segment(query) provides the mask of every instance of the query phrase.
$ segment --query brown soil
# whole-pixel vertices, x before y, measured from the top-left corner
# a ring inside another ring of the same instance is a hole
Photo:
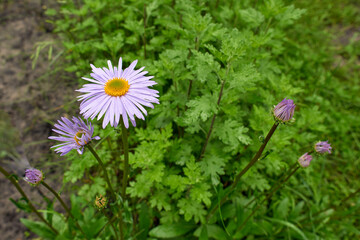
[[[5,160],[10,160],[12,164],[7,164],[0,158],[0,164],[10,172],[16,173],[21,177],[24,169],[30,165],[42,169],[47,175],[48,184],[52,185],[57,191],[61,186],[61,173],[62,169],[47,161],[52,158],[49,149],[52,143],[46,140],[51,131],[51,123],[65,113],[63,106],[74,99],[77,80],[73,77],[60,71],[54,72],[54,68],[61,63],[54,63],[50,69],[47,57],[47,48],[40,56],[35,69],[32,69],[32,61],[31,56],[35,50],[35,43],[43,41],[54,41],[54,36],[45,20],[44,11],[49,5],[57,2],[48,0],[1,0],[0,6],[0,129],[1,140],[0,145],[0,151],[13,152],[12,146],[17,145],[16,152],[21,155],[22,164],[7,157]],[[20,195],[5,177],[0,174],[0,188],[1,192],[0,205],[0,239],[30,239],[35,235],[26,233],[27,229],[20,222],[21,216],[36,220],[36,215],[19,212],[9,200],[11,198],[18,200]],[[28,195],[38,207],[44,207],[45,203],[42,199],[40,191],[46,191],[42,188],[34,188],[27,185],[24,181],[20,180],[20,184]],[[61,50],[55,46],[53,56]],[[10,124],[4,124],[6,118]],[[16,142],[17,135],[20,141]],[[52,196],[47,193],[48,197]]]

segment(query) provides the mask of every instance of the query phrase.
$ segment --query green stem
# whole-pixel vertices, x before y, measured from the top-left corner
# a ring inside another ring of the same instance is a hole
[[[122,133],[122,137],[124,153],[124,169],[123,178],[122,193],[123,201],[127,200],[126,199],[126,190],[128,178],[129,170],[129,161],[128,142],[128,135],[127,130],[123,122],[121,120]]]
[[[106,218],[107,218],[109,223],[113,229],[114,233],[115,231],[116,239],[119,240],[119,237],[117,231],[110,218],[106,213],[104,209],[102,209],[102,212]]]
[[[248,221],[256,212],[262,205],[265,202],[270,199],[277,190],[293,175],[300,167],[301,166],[297,166],[287,177],[285,180],[284,180],[276,187],[269,193],[267,195],[265,199],[259,204],[257,206],[245,220],[238,228],[237,231],[240,231],[245,225]]]
[[[57,235],[58,235],[58,231],[52,227],[52,226],[49,222],[44,219],[42,215],[38,212],[34,206],[25,193],[20,186],[15,178],[11,175],[3,168],[0,165],[0,172],[15,186],[18,191],[22,196],[28,204],[30,208],[45,224]]]
[[[274,124],[267,135],[263,143],[256,154],[253,158],[243,170],[236,176],[235,180],[231,186],[229,191],[223,196],[220,202],[220,204],[214,206],[207,218],[208,220],[212,216],[217,209],[219,207],[220,207],[226,202],[227,198],[231,192],[235,189],[241,177],[257,162],[264,150],[267,144],[275,131],[279,124],[280,123],[275,122]]]
[[[214,113],[209,130],[207,135],[206,140],[202,149],[199,159],[200,160],[203,156],[206,150],[207,145],[209,141],[213,128],[216,117],[217,116],[216,113]],[[217,106],[219,106],[222,97],[223,89],[225,84],[225,80],[223,81],[222,82],[221,89],[219,95],[217,103]]]
[[[121,240],[124,240],[124,226],[123,228],[124,223],[123,222],[122,211],[120,208],[119,215],[119,222],[120,236]]]
[[[241,177],[257,162],[264,150],[267,144],[275,131],[279,124],[280,123],[275,122],[274,124],[267,135],[263,143],[260,148],[256,154],[247,166],[236,176],[235,180],[232,185],[231,188],[234,189],[237,185]]]
[[[96,159],[100,165],[102,169],[104,172],[105,178],[110,189],[110,191],[114,202],[116,200],[116,196],[109,179],[107,171],[102,161],[96,152],[92,147],[92,146],[88,144],[86,145],[85,145],[90,151]]]
[[[122,138],[124,153],[124,168],[123,177],[122,190],[122,194],[123,202],[127,201],[126,200],[126,190],[128,178],[129,170],[129,159],[128,140],[128,134],[127,129],[124,124],[122,120],[121,122],[122,134]],[[119,226],[122,240],[124,239],[124,225],[122,215],[122,210],[120,207],[119,214],[120,219],[119,224]]]
[[[117,217],[118,216],[114,216],[109,220],[111,221],[108,221],[96,235],[94,238],[96,239],[104,230],[107,226],[112,224],[112,223],[116,221]]]
[[[293,164],[286,173],[281,176],[271,188],[268,192],[271,192],[279,183],[280,185],[282,181],[288,174],[290,172],[299,164],[297,162]],[[250,203],[252,203],[256,200],[261,197],[265,194],[267,193],[264,193],[260,195],[259,196],[254,198],[248,203],[243,207],[246,208],[252,204]]]
[[[81,227],[80,226],[73,215],[72,214],[70,210],[65,203],[61,198],[59,194],[45,182],[43,181],[40,183],[51,192],[59,201],[65,210],[66,210],[67,214],[72,217],[76,225],[86,239],[88,239],[88,238]]]
[[[203,147],[198,160],[200,160],[203,156],[206,150],[207,145],[209,141],[213,128],[214,123],[217,115],[214,113],[209,130]],[[224,87],[226,80],[222,80],[221,83],[221,87],[218,98],[217,105],[218,106],[219,106],[222,98],[223,92]],[[230,63],[228,63],[226,72],[225,77],[226,78],[230,69]],[[219,78],[221,81],[220,77]]]

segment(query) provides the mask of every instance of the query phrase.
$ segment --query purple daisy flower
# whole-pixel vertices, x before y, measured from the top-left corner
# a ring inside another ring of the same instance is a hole
[[[116,127],[119,123],[121,115],[123,120],[125,127],[129,128],[128,117],[134,126],[136,126],[135,117],[145,120],[143,113],[147,116],[147,112],[143,106],[154,108],[153,103],[159,104],[158,95],[158,91],[148,88],[158,83],[150,80],[153,76],[144,76],[149,72],[143,71],[144,67],[134,70],[138,60],[133,61],[128,68],[122,71],[122,58],[119,59],[118,67],[113,67],[110,60],[108,63],[108,68],[97,68],[91,64],[92,71],[91,75],[92,79],[83,77],[83,79],[92,82],[91,84],[85,84],[82,89],[76,90],[85,94],[79,96],[79,101],[82,101],[80,105],[80,112],[84,117],[93,119],[97,116],[98,121],[104,115],[102,127],[105,128],[109,122],[111,126]]]
[[[52,148],[56,148],[54,152],[60,152],[62,156],[66,154],[73,149],[76,149],[81,155],[83,152],[84,146],[94,139],[99,141],[100,137],[96,136],[97,137],[92,137],[94,129],[91,123],[85,124],[85,122],[80,118],[73,117],[71,121],[63,116],[58,122],[60,124],[53,124],[56,129],[52,129],[54,132],[60,134],[60,136],[50,136],[49,139],[65,142],[51,147]]]
[[[319,142],[315,144],[315,148],[316,152],[320,153],[322,154],[327,153],[331,154],[331,150],[332,148],[330,144],[329,145],[328,141],[319,141]]]
[[[301,156],[298,160],[299,163],[301,167],[305,168],[309,166],[311,161],[312,161],[312,156],[307,153],[305,153],[305,154]]]
[[[279,121],[283,123],[287,122],[291,120],[293,116],[295,108],[295,105],[291,99],[287,99],[285,98],[276,106],[275,107],[273,111],[275,118]]]
[[[42,171],[39,170],[34,168],[30,168],[25,170],[25,175],[24,180],[30,184],[34,186],[36,186],[42,181],[44,177]]]

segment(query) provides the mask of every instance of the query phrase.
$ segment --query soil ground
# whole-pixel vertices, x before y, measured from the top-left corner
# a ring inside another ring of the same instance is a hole
[[[51,32],[51,26],[45,22],[44,12],[48,4],[56,4],[56,1],[38,0],[0,0],[0,139],[0,153],[13,151],[12,147],[17,146],[16,151],[20,156],[21,161],[10,159],[11,164],[6,164],[2,159],[1,165],[8,170],[22,176],[24,169],[29,166],[40,168],[47,173],[47,182],[57,190],[61,187],[62,180],[60,170],[46,160],[51,156],[49,148],[52,144],[47,138],[51,131],[51,123],[64,114],[64,105],[74,99],[77,80],[68,74],[59,72],[48,75],[52,70],[49,66],[49,61],[46,53],[41,54],[35,69],[32,69],[32,61],[31,56],[35,50],[34,46],[38,42],[56,40]],[[5,177],[0,174],[0,189],[1,193],[0,204],[0,239],[29,239],[35,235],[26,232],[26,227],[21,224],[20,218],[26,216],[37,221],[36,215],[19,212],[9,198],[19,199],[20,195]],[[22,180],[18,181],[33,202],[39,207],[44,205],[41,195],[41,191],[45,191],[42,187],[34,188],[29,186]],[[59,50],[55,48],[53,54],[54,56]],[[16,141],[17,137],[21,140]],[[55,62],[52,67],[56,66]]]

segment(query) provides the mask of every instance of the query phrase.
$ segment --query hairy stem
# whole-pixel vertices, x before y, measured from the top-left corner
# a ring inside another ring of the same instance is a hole
[[[256,154],[247,166],[236,176],[235,180],[232,185],[231,188],[234,189],[237,185],[241,177],[257,162],[264,150],[267,144],[275,131],[279,124],[280,123],[275,122],[274,124],[267,135],[263,143]]]
[[[248,221],[256,212],[262,205],[265,202],[270,199],[277,190],[296,172],[300,167],[298,165],[286,178],[286,179],[281,182],[278,186],[274,188],[271,192],[267,194],[264,200],[259,204],[257,206],[245,220],[238,228],[237,231],[239,231],[245,226]]]
[[[15,178],[10,174],[3,168],[0,165],[0,172],[15,186],[18,191],[22,196],[28,204],[30,208],[41,220],[42,221],[57,235],[58,235],[58,231],[52,227],[52,225],[46,220],[43,217],[36,209],[25,193],[20,186]]]
[[[104,215],[108,220],[108,222],[111,226],[112,227],[114,232],[115,232],[116,238],[118,240],[119,240],[119,237],[116,229],[112,222],[110,217],[106,213],[104,209],[102,209],[102,212]]]
[[[117,220],[117,216],[113,216],[101,229],[96,235],[94,238],[97,238],[104,230],[107,226],[112,224]]]
[[[198,160],[200,160],[203,156],[206,150],[207,145],[209,141],[213,128],[213,126],[215,122],[216,116],[217,116],[216,113],[214,113],[209,130],[207,134],[207,136],[204,144],[202,149]],[[217,104],[217,106],[219,106],[222,98],[223,92],[224,87],[226,80],[222,80],[221,88],[219,94]],[[230,63],[229,65],[228,63],[226,72],[225,77],[227,76],[230,68]]]
[[[129,161],[128,142],[128,133],[126,128],[123,122],[121,120],[122,134],[122,138],[124,153],[124,171],[123,178],[122,193],[123,201],[125,201],[126,197],[126,190],[128,178],[129,170]]]
[[[85,145],[90,151],[96,159],[104,172],[105,178],[110,189],[110,191],[114,202],[116,200],[116,196],[109,179],[107,171],[102,161],[96,152],[92,147],[92,146],[88,144],[86,145]]]
[[[43,181],[40,183],[51,192],[59,201],[63,207],[66,211],[69,216],[73,219],[76,225],[86,239],[88,239],[88,238],[81,227],[80,226],[73,215],[72,214],[70,210],[63,200],[61,198],[59,194],[45,182]]]
[[[128,141],[128,132],[122,120],[121,122],[122,134],[122,138],[124,153],[124,170],[123,175],[122,192],[122,196],[124,203],[126,200],[126,190],[128,178],[129,170],[129,160]],[[121,239],[124,239],[124,225],[122,217],[122,210],[120,207],[119,214],[120,219],[119,224],[119,226],[121,235]]]
[[[289,168],[287,172],[282,175],[271,188],[268,192],[270,192],[277,186],[278,186],[279,183],[280,185],[283,180],[288,174],[290,172],[299,164],[297,162],[295,163]],[[250,203],[254,203],[253,202],[261,197],[266,194],[265,191],[264,193],[253,199],[244,206],[246,208],[252,204]]]
[[[229,191],[223,196],[220,202],[220,204],[214,206],[214,207],[210,212],[210,213],[207,218],[208,220],[214,213],[214,212],[226,202],[227,198],[231,192],[235,189],[241,177],[257,162],[264,150],[266,146],[276,129],[279,124],[280,123],[275,122],[274,124],[267,135],[263,143],[256,154],[245,168],[236,176],[235,180],[232,184]]]

